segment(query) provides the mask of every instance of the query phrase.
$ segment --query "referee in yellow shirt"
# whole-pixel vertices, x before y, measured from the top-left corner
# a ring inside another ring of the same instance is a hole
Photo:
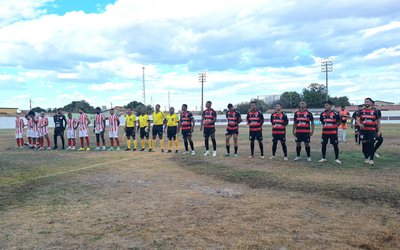
[[[150,152],[152,150],[151,145],[151,140],[149,140],[149,131],[150,121],[149,116],[145,113],[145,109],[142,109],[141,114],[139,117],[138,122],[138,130],[140,129],[141,146],[141,150],[139,151],[144,151],[145,149],[145,136],[148,143],[148,147],[149,147],[148,151]]]
[[[155,107],[155,111],[153,113],[153,118],[152,135],[152,139],[153,139],[152,143],[152,147],[155,151],[156,147],[156,138],[158,134],[161,150],[162,154],[164,151],[163,128],[163,127],[166,121],[164,112],[160,111],[160,106],[158,103]]]
[[[166,126],[168,142],[168,149],[167,153],[171,153],[172,151],[172,139],[174,139],[175,145],[175,153],[178,153],[178,143],[177,132],[180,132],[178,131],[177,131],[179,119],[177,114],[174,113],[174,109],[172,106],[170,109],[170,114],[167,115],[166,118],[167,121]]]
[[[136,151],[137,145],[137,143],[135,135],[136,117],[132,112],[132,108],[130,106],[125,117],[125,125],[124,129],[126,134],[127,142],[127,149],[124,151],[129,151],[131,148],[131,136],[133,140],[134,147],[133,151]]]

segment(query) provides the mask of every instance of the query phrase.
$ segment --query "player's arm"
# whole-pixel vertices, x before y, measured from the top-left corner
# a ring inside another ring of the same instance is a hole
[[[120,125],[120,121],[118,116],[116,116],[116,120],[118,128]]]
[[[204,117],[204,112],[202,115],[201,122],[200,131],[204,130],[203,129]]]
[[[273,112],[270,117],[270,121],[271,125],[274,125],[273,116]]]
[[[76,122],[76,127],[75,125],[74,130],[77,129],[80,123],[78,119]]]
[[[356,119],[358,120],[356,121],[358,125],[360,128],[361,129],[365,128],[364,127],[364,124],[361,123],[361,120],[359,116],[358,115]]]
[[[314,117],[313,117],[312,113],[310,113],[310,117],[311,127],[310,135],[311,137],[314,133],[315,125],[314,121]]]
[[[63,117],[64,126],[62,127],[66,128],[67,126],[67,120],[64,114]]]
[[[296,129],[298,122],[295,115],[294,116],[294,120],[292,128],[293,135],[296,136]]]
[[[265,119],[264,121],[264,117],[262,113],[260,111],[260,119],[261,127],[263,126]]]
[[[86,126],[88,126],[91,122],[91,121],[88,116],[87,114],[85,117],[86,122],[87,122]]]
[[[104,131],[106,127],[106,120],[104,115],[102,120],[103,126],[104,129],[102,130]]]
[[[192,124],[191,132],[195,131],[194,130],[195,125],[196,121],[193,116],[191,116],[191,120]]]
[[[140,116],[137,122],[137,133],[139,131],[140,127]]]
[[[320,119],[321,124],[323,124],[323,111],[320,115],[319,121]],[[336,118],[336,113],[335,115],[335,120]]]
[[[353,127],[353,121],[355,121],[354,116],[355,118],[355,112],[354,112],[351,118],[350,124],[351,126],[352,129]]]
[[[381,120],[379,119],[378,118],[376,122],[377,124],[377,136],[380,137],[381,135]]]
[[[341,124],[341,120],[339,114],[338,113],[334,113],[336,114],[335,117],[336,121],[337,119],[337,124],[340,125]]]
[[[239,124],[243,121],[241,117],[241,115],[238,111],[238,124]]]
[[[289,123],[289,122],[288,118],[286,114],[283,115],[284,124],[285,128]]]

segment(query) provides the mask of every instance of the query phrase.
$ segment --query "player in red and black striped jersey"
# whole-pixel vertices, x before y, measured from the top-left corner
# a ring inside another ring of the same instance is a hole
[[[375,153],[375,157],[379,158],[379,156],[376,152],[380,147],[382,145],[384,138],[383,140],[383,136],[381,132],[379,137],[378,135],[376,138],[376,142],[374,148]],[[381,112],[377,107],[376,109],[375,103],[376,102],[372,101],[372,105],[374,109],[378,112],[378,116],[381,117]]]
[[[296,137],[296,151],[297,157],[296,155],[295,162],[301,159],[300,155],[301,149],[301,143],[304,142],[307,155],[307,161],[311,161],[310,155],[311,151],[309,143],[310,143],[310,137],[313,135],[315,126],[314,123],[314,119],[312,113],[307,110],[307,103],[303,99],[300,103],[300,109],[294,113],[293,135]]]
[[[357,110],[352,114],[351,123],[351,128],[354,128],[355,130],[355,141],[356,145],[357,143],[359,144],[361,143],[359,129],[360,129],[358,124],[357,121],[357,117],[359,116],[359,112],[363,109],[363,105],[359,105]],[[354,127],[353,124],[353,120],[354,122]]]
[[[230,139],[233,135],[234,145],[234,156],[236,157],[239,155],[237,154],[238,148],[238,141],[239,127],[239,123],[242,122],[241,114],[235,109],[231,103],[229,103],[227,107],[228,107],[228,111],[226,113],[227,122],[226,137],[226,156],[230,156]]]
[[[249,127],[249,135],[251,154],[248,158],[253,159],[254,157],[254,142],[257,138],[259,145],[261,156],[259,158],[264,159],[263,141],[262,128],[264,122],[264,118],[263,114],[259,111],[257,109],[256,102],[252,101],[251,104],[251,108],[247,116],[246,120]]]
[[[284,155],[284,160],[288,160],[287,156],[286,135],[286,127],[288,124],[288,118],[286,114],[281,111],[282,107],[280,103],[275,104],[275,112],[271,114],[270,121],[272,125],[272,143],[273,141],[272,149],[272,155],[269,159],[275,159],[275,156],[277,148],[278,141],[280,141],[282,146],[282,148]]]
[[[206,151],[204,155],[210,155],[209,148],[209,138],[210,136],[212,141],[213,147],[213,157],[216,157],[216,150],[215,129],[216,116],[217,117],[215,110],[211,108],[212,103],[211,101],[207,101],[205,107],[206,105],[206,110],[203,111],[202,116],[200,131],[203,131],[203,135],[205,139],[205,145]]]
[[[335,158],[335,163],[341,164],[341,161],[338,159],[339,155],[338,138],[338,128],[341,123],[341,118],[338,112],[332,109],[333,102],[329,101],[326,101],[324,106],[326,110],[320,114],[320,119],[322,126],[322,137],[321,141],[322,147],[322,159],[318,162],[326,162],[326,155],[328,140],[334,148]]]
[[[373,162],[375,151],[374,144],[377,137],[381,136],[380,112],[372,107],[372,98],[365,98],[365,107],[359,112],[359,116],[357,118],[357,122],[360,127],[360,138],[362,141],[362,150],[365,157],[364,162],[372,165],[375,163]]]
[[[186,151],[182,154],[187,154],[189,153],[188,148],[188,142],[189,142],[191,149],[191,155],[195,155],[194,146],[192,139],[192,134],[194,130],[195,122],[193,115],[190,111],[187,111],[187,104],[183,104],[181,109],[182,111],[180,115],[179,125],[178,126],[178,133],[180,129],[181,131],[184,142],[185,150]]]

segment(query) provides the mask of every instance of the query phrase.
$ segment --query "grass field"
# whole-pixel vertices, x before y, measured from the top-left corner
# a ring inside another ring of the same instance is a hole
[[[328,144],[328,163],[317,163],[320,158],[320,129],[312,138],[312,162],[294,162],[294,136],[287,136],[290,161],[283,161],[279,144],[276,160],[248,159],[249,145],[245,127],[241,131],[238,158],[225,157],[224,127],[217,128],[218,157],[203,157],[204,148],[200,131],[195,132],[196,156],[191,156],[153,152],[102,152],[36,151],[15,149],[13,130],[0,130],[0,249],[36,248],[99,249],[121,248],[129,249],[400,249],[400,142],[399,125],[383,125],[384,142],[374,166],[364,164],[360,146],[355,145],[352,131],[348,136],[348,142],[340,145],[342,165],[333,163],[333,148]],[[268,158],[271,150],[270,127],[264,129],[264,146]],[[182,153],[183,144],[180,138],[180,148]]]

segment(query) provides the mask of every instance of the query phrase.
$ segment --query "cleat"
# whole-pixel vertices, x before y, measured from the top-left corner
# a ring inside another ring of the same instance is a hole
[[[144,151],[145,149],[146,148],[141,148],[142,149],[139,151]]]
[[[79,148],[78,151],[85,151],[85,149],[83,148]]]
[[[301,158],[300,156],[296,156],[296,159],[295,157],[294,161],[298,161],[302,159]]]
[[[369,163],[370,165],[374,165],[374,161],[372,160],[370,160]]]
[[[148,152],[152,152],[152,149],[148,149]]]
[[[120,147],[117,147],[116,151],[120,151],[121,150]]]
[[[284,161],[288,161],[288,157],[284,157],[284,159],[283,157]]]
[[[70,145],[67,149],[67,150],[71,150],[71,149]]]
[[[98,151],[100,150],[100,147],[97,147],[93,150]]]
[[[130,151],[130,148],[126,148],[128,149],[125,149],[125,151]]]
[[[265,159],[265,156],[262,155],[261,157],[260,155],[260,159]]]
[[[336,159],[335,162],[339,164],[341,164],[341,161],[338,159]]]
[[[54,146],[53,149],[54,150],[58,149],[58,147],[56,146]]]
[[[207,151],[202,155],[207,156],[211,154],[209,153],[211,152]]]
[[[185,151],[181,154],[184,155],[190,154],[189,153],[189,151]]]
[[[364,160],[365,161],[363,162],[368,164],[370,162],[369,158],[367,158]]]
[[[254,159],[254,157],[255,156],[251,155],[247,158],[252,159]]]
[[[90,147],[89,147],[85,149],[87,150],[85,151],[90,151]]]
[[[216,151],[213,151],[213,152],[212,156],[215,157],[216,157]]]
[[[380,158],[380,156],[376,153],[375,152],[375,157]]]
[[[71,150],[75,150],[75,147],[72,147]]]
[[[238,154],[234,154],[234,157],[238,157]]]
[[[100,149],[103,151],[107,150],[106,149],[106,147],[104,146]]]
[[[178,152],[178,150],[175,150],[176,155]]]
[[[195,155],[195,151],[193,150],[191,153],[192,156]]]
[[[161,149],[161,153],[164,153],[164,149]]]
[[[228,153],[226,153],[225,156],[228,157],[231,155]]]
[[[114,147],[111,147],[107,150],[110,151],[114,151]]]
[[[136,147],[135,149],[134,147],[133,151],[137,151]]]
[[[308,162],[312,162],[312,160],[309,156],[307,159]]]
[[[172,153],[172,151],[170,150],[168,150],[167,153]]]
[[[270,156],[269,158],[270,160],[274,160],[275,158],[275,156]]]
[[[47,147],[47,150],[51,150],[51,147]],[[22,148],[22,147],[21,146],[21,148]]]
[[[328,160],[325,158],[321,158],[323,159],[319,160],[320,163],[325,162]]]

